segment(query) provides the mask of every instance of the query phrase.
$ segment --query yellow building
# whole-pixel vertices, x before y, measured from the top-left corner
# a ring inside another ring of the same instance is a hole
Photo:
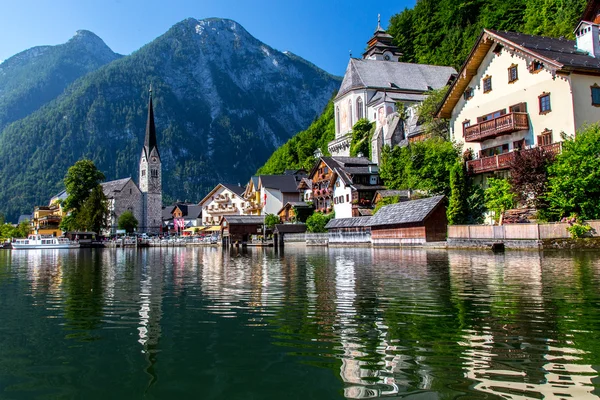
[[[38,206],[34,208],[33,219],[31,223],[32,225],[32,233],[44,235],[61,236],[63,233],[59,226],[65,214],[62,206],[62,202],[66,197],[66,191],[64,191],[51,198],[48,206]]]

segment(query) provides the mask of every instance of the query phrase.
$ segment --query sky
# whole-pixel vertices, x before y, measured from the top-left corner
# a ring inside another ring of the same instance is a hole
[[[4,60],[19,52],[38,45],[54,45],[66,42],[81,28],[94,32],[115,52],[126,55],[131,53],[166,32],[171,26],[189,17],[200,19],[211,17],[229,18],[238,22],[252,35],[263,42],[280,51],[290,51],[304,58],[330,73],[342,76],[347,65],[350,51],[355,58],[361,56],[377,25],[377,17],[380,13],[383,29],[387,28],[391,16],[414,6],[416,0],[385,1],[380,2],[351,0],[212,0],[36,0],[0,0],[0,60]]]

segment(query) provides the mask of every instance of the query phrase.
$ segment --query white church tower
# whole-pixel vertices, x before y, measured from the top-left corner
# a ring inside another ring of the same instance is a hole
[[[148,233],[159,233],[162,223],[162,181],[161,161],[157,143],[152,100],[152,89],[150,89],[147,124],[146,129],[144,145],[141,154],[139,166],[139,186],[142,193],[142,221],[139,221],[138,231]]]

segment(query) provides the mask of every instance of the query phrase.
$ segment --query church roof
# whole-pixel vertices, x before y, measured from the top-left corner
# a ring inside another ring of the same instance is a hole
[[[152,95],[152,90],[150,90],[149,102],[148,107],[148,115],[146,129],[144,145],[144,149],[147,159],[151,153],[153,149],[155,149],[160,158],[160,155],[158,149],[155,125],[153,108]]]
[[[336,100],[350,91],[357,89],[380,89],[391,93],[408,92],[424,93],[432,89],[438,89],[444,87],[456,70],[451,67],[375,60],[351,58],[338,93]]]
[[[131,179],[131,177],[126,178],[105,182],[100,184],[102,187],[104,195],[109,199],[114,197],[114,192],[120,192],[124,187]]]

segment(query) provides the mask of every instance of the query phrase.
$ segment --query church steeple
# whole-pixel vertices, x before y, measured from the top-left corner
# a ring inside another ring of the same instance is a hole
[[[363,55],[364,60],[365,59],[391,61],[398,61],[402,54],[397,46],[394,45],[392,36],[387,33],[381,26],[381,16],[378,14],[378,24],[373,36],[367,43],[368,48]]]
[[[155,124],[154,117],[152,97],[152,87],[150,87],[149,94],[148,115],[146,129],[144,145],[144,150],[147,158],[149,157],[153,149],[156,149],[156,153],[159,157],[159,153],[157,144]]]

